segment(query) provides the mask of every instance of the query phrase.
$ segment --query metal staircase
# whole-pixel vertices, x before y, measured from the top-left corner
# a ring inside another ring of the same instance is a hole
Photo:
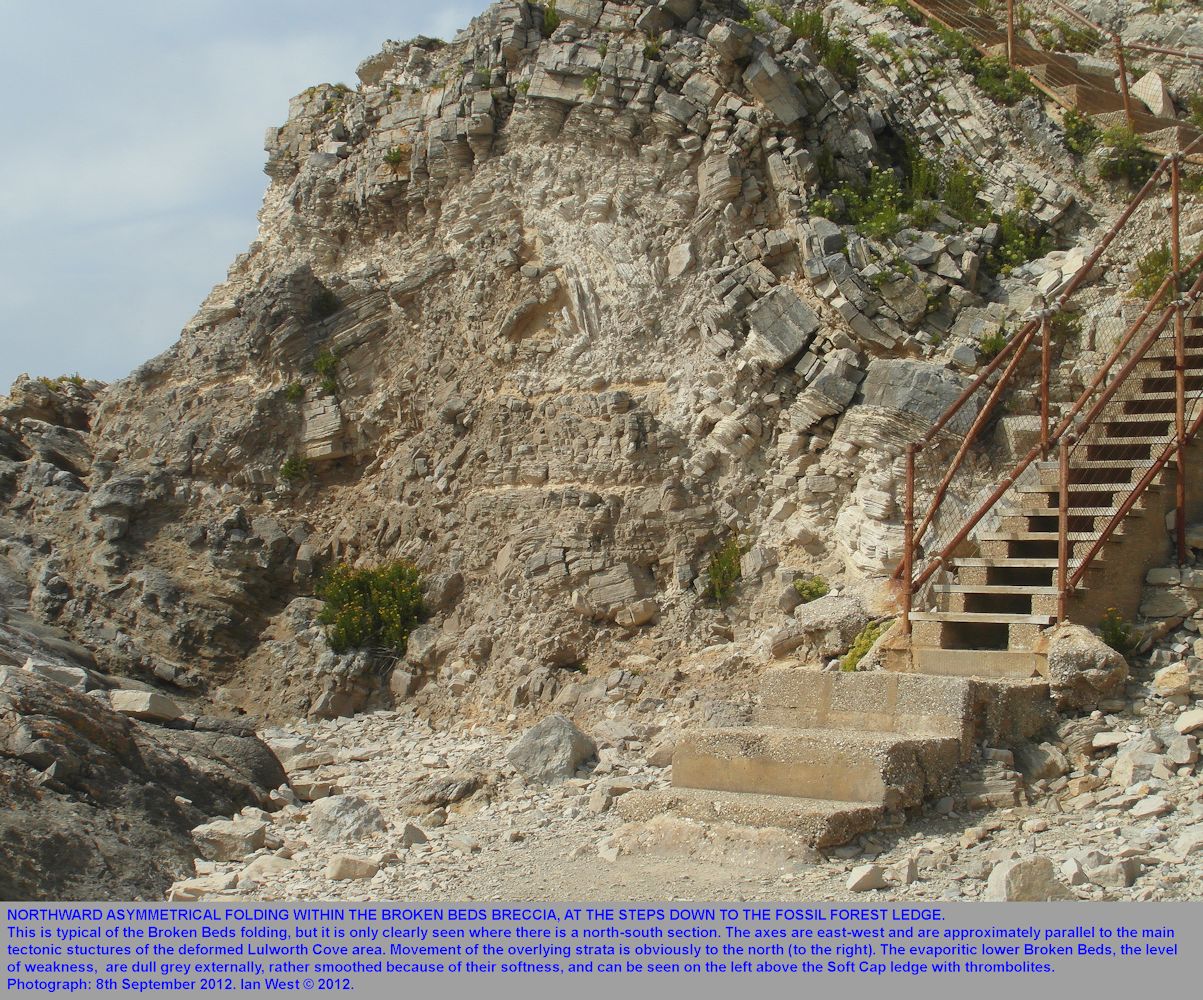
[[[921,441],[908,448],[904,557],[895,575],[900,588],[906,649],[891,654],[891,668],[938,674],[1027,677],[1043,673],[1044,629],[1066,619],[1095,626],[1110,607],[1133,617],[1146,570],[1168,559],[1167,515],[1174,523],[1179,561],[1186,559],[1185,529],[1189,507],[1201,499],[1191,485],[1193,443],[1203,419],[1203,318],[1199,306],[1203,276],[1183,287],[1203,261],[1203,254],[1183,261],[1179,231],[1181,162],[1188,150],[1165,159],[1095,252],[1054,303],[1029,322]],[[1153,196],[1168,174],[1170,273],[1081,395],[1054,421],[1050,399],[1054,317],[1073,308],[1076,295],[1140,205]],[[982,483],[980,460],[1013,392],[1030,389],[1040,400],[1040,414],[1030,417],[1031,449],[992,483]],[[915,524],[915,503],[924,479],[933,483],[922,518]]]

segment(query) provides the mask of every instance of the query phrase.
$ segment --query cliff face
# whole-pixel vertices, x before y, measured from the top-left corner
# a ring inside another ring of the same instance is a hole
[[[901,450],[954,397],[978,363],[979,332],[1030,305],[1017,286],[984,274],[996,228],[936,213],[927,226],[874,241],[820,217],[817,196],[918,144],[931,159],[980,171],[980,205],[999,211],[1016,203],[1072,243],[1075,198],[1043,161],[1056,134],[1033,101],[1004,112],[941,64],[930,34],[892,12],[836,1],[824,13],[860,64],[856,83],[834,76],[812,44],[769,16],[726,3],[560,1],[556,13],[510,1],[493,5],[452,42],[390,43],[360,66],[358,87],[317,86],[292,100],[288,122],[267,134],[269,186],[256,239],[169,350],[112,387],[21,381],[0,409],[0,492],[4,557],[31,586],[32,617],[67,629],[107,670],[158,679],[229,709],[270,716],[351,712],[375,696],[382,667],[365,656],[335,656],[314,624],[313,578],[327,563],[413,559],[428,575],[431,616],[392,675],[393,694],[488,711],[606,698],[564,667],[616,665],[635,654],[674,664],[695,649],[735,639],[741,656],[797,605],[791,581],[808,571],[849,586],[879,576],[899,558]],[[700,599],[710,555],[736,534],[745,545],[739,601],[724,611]]]

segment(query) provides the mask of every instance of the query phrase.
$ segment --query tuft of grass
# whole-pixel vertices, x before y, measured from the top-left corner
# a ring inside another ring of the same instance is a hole
[[[732,537],[713,555],[707,569],[707,582],[703,595],[704,599],[711,603],[721,606],[728,604],[734,595],[735,586],[741,576],[741,557],[745,549],[738,537]]]
[[[842,659],[840,665],[841,670],[847,672],[856,671],[864,657],[892,623],[888,621],[884,621],[867,625],[858,635]]]
[[[334,651],[340,653],[355,649],[370,648],[402,656],[409,636],[424,614],[420,571],[409,562],[399,561],[371,569],[356,569],[346,564],[335,565],[324,574],[316,589],[316,595],[326,603],[317,620],[324,626],[328,642]]]
[[[304,398],[305,392],[303,384],[299,382],[293,382],[284,388],[284,395],[287,400],[291,402],[299,402]]]
[[[1137,275],[1129,292],[1129,298],[1150,300],[1166,279],[1171,275],[1172,261],[1172,252],[1168,243],[1162,243],[1136,262]],[[1201,269],[1197,268],[1192,271],[1183,271],[1180,281],[1182,288],[1189,287],[1198,277]],[[1186,263],[1192,255],[1184,251],[1181,256],[1182,263]],[[1172,287],[1169,294],[1173,295]]]

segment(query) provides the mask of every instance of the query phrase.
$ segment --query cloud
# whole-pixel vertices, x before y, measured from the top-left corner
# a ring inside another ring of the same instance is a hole
[[[6,152],[0,167],[0,393],[23,370],[35,375],[73,372],[113,380],[170,345],[202,299],[256,234],[256,212],[265,188],[262,142],[267,127],[284,122],[289,98],[315,82],[355,82],[354,67],[389,37],[401,39],[421,33],[450,37],[485,6],[481,3],[438,7],[409,0],[364,0],[337,10],[314,0],[212,0],[203,5],[117,0],[101,5],[29,4],[0,0],[0,84],[22,98],[6,108]]]

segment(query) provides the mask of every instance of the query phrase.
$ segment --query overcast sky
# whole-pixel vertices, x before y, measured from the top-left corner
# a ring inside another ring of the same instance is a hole
[[[421,33],[449,39],[486,5],[486,0],[343,0],[104,0],[0,0],[0,92],[6,94],[0,172],[0,396],[20,372],[53,376],[76,373],[112,381],[167,347],[232,261],[256,237],[256,215],[265,187],[263,137],[267,127],[284,123],[289,97],[318,82],[358,84],[354,67],[389,38],[405,39]]]

